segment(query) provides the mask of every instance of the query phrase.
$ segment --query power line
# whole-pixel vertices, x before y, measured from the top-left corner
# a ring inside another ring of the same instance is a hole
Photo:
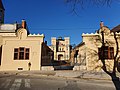
[[[92,29],[96,29],[97,31],[97,28],[30,28],[28,29],[40,30],[84,30],[87,29],[85,30]]]
[[[85,28],[87,27],[77,28],[40,28],[36,27],[38,28],[34,27],[36,28],[32,27],[34,28],[30,28],[28,29],[41,30],[98,30],[100,28],[93,28],[91,27],[87,28],[89,27]],[[114,28],[112,27],[111,27],[109,28]]]

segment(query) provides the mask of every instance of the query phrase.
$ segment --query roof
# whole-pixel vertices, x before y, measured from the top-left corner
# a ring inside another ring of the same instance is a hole
[[[1,24],[0,27],[0,33],[10,33],[15,32],[19,29],[22,28],[22,25],[18,23],[14,23],[16,24]],[[26,25],[27,33],[28,34],[30,34],[28,27]]]
[[[101,28],[98,28],[100,29],[96,30],[97,33],[101,33]],[[109,29],[110,31],[110,28],[106,26],[102,26]]]
[[[1,24],[0,27],[0,32],[15,32],[16,28],[16,24]]]
[[[120,32],[120,25],[119,25],[115,27],[110,31],[113,32]]]
[[[85,45],[85,42],[82,42],[80,43],[76,46],[72,49],[75,49],[83,45]]]
[[[2,0],[0,0],[0,9],[1,9],[5,10],[3,5]]]

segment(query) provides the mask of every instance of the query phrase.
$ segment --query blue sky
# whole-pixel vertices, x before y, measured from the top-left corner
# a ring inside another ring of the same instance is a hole
[[[15,21],[21,22],[22,19],[25,19],[27,22],[30,33],[41,33],[45,34],[45,40],[49,41],[48,42],[48,45],[50,45],[51,37],[58,37],[60,36],[65,37],[69,36],[71,40],[71,44],[77,44],[81,42],[82,40],[82,36],[81,38],[82,33],[94,33],[95,31],[95,30],[99,29],[99,25],[100,21],[103,21],[105,25],[111,28],[112,28],[120,24],[120,3],[116,2],[113,2],[110,7],[107,6],[99,7],[91,5],[88,6],[83,9],[78,10],[78,14],[79,16],[76,15],[71,13],[71,7],[63,2],[65,1],[63,0],[2,0],[5,8],[5,23],[12,23],[17,22]]]

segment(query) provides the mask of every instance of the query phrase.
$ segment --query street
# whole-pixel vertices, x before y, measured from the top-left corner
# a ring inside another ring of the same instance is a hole
[[[0,80],[0,90],[115,90],[115,88],[112,82],[111,81],[99,80],[90,80],[76,79],[72,79],[60,78],[62,77],[58,78],[52,78],[48,76],[45,77],[41,76],[28,76],[16,75],[12,75],[14,76],[1,77]]]

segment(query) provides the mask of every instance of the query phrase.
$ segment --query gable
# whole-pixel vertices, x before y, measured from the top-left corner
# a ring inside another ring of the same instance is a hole
[[[104,27],[100,28],[98,33],[101,34],[103,32],[106,34],[104,35],[109,35],[110,33],[110,29],[106,26],[102,26]]]
[[[20,39],[26,39],[27,37],[27,30],[23,28],[19,29],[18,29],[17,33],[17,37]]]

